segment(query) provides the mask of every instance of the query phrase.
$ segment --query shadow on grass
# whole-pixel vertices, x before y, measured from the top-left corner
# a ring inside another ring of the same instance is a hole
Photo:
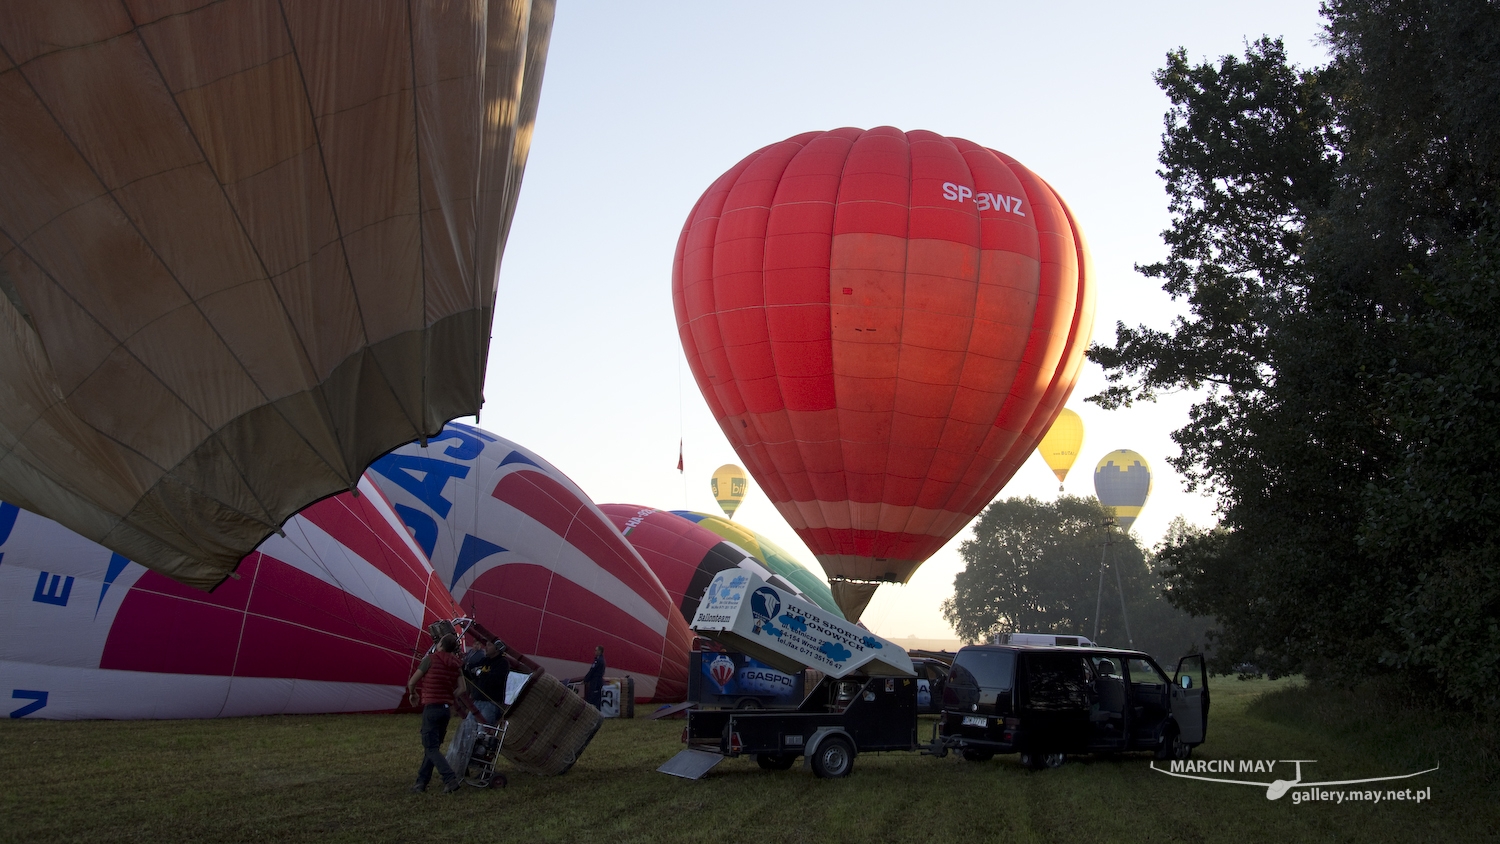
[[[1351,754],[1370,758],[1396,768],[1415,770],[1439,765],[1450,782],[1471,786],[1475,791],[1491,791],[1500,781],[1500,723],[1493,718],[1444,709],[1406,698],[1376,681],[1353,688],[1339,688],[1320,683],[1296,685],[1266,692],[1250,701],[1245,713],[1252,718],[1305,730],[1312,729],[1345,745]]]

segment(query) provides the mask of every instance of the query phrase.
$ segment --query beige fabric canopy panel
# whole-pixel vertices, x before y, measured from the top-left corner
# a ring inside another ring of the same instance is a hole
[[[321,497],[353,487],[369,461],[395,446],[439,432],[446,420],[479,411],[498,267],[528,152],[553,16],[553,0],[8,0],[0,5],[0,403],[0,495],[181,582],[211,589],[291,514]]]

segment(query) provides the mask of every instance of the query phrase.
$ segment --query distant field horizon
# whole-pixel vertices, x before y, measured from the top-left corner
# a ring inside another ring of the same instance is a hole
[[[916,650],[955,651],[966,643],[957,638],[935,638],[910,636],[901,638],[887,637],[891,641],[909,650]]]

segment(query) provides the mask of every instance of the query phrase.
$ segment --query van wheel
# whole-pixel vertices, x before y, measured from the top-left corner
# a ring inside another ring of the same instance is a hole
[[[739,699],[736,703],[734,708],[738,710],[759,710],[763,708],[761,703],[758,699],[746,697]]]
[[[1155,751],[1155,757],[1159,760],[1183,760],[1188,759],[1191,753],[1191,746],[1182,741],[1179,731],[1175,725],[1169,725],[1166,729],[1161,743]]]
[[[824,739],[811,760],[811,766],[815,775],[821,778],[840,778],[846,776],[852,771],[855,755],[855,750],[847,738],[835,735]]]
[[[962,756],[966,761],[973,762],[985,762],[990,760],[993,756],[992,752],[969,748],[962,749]]]
[[[1059,768],[1066,762],[1066,754],[1058,752],[1041,753],[1037,752],[1022,752],[1020,756],[1020,762],[1023,767],[1032,770],[1041,770],[1045,768]]]
[[[761,769],[773,771],[780,771],[787,770],[794,764],[796,757],[792,754],[756,754],[756,761]]]

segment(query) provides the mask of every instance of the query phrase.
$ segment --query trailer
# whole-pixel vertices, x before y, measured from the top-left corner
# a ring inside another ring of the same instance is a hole
[[[788,770],[800,757],[815,776],[832,778],[849,775],[858,753],[921,750],[917,734],[917,680],[910,657],[898,646],[827,612],[811,602],[773,587],[746,570],[732,569],[719,573],[709,587],[691,626],[700,634],[789,674],[813,667],[825,675],[794,711],[690,710],[683,738],[688,747],[659,768],[659,772],[697,780],[725,758],[752,755],[763,770]]]

